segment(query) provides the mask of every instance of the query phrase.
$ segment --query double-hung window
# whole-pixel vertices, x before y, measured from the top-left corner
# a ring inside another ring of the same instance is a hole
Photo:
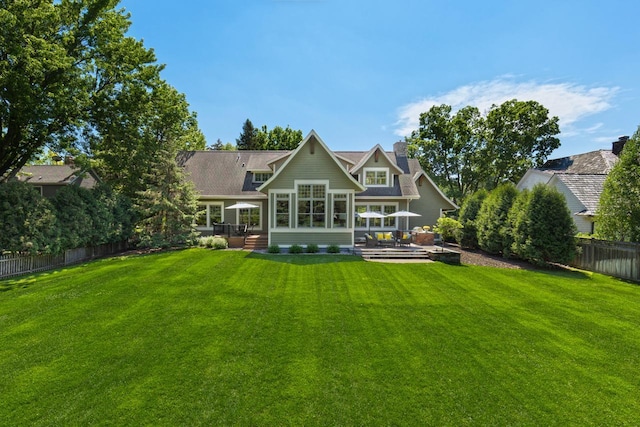
[[[276,194],[276,198],[275,227],[282,227],[286,228],[290,227],[290,194]]]

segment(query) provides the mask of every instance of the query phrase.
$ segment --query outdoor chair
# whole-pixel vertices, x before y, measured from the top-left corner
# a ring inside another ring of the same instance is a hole
[[[376,247],[378,244],[378,240],[369,234],[365,234],[364,236],[366,240],[365,245],[367,247]]]
[[[396,233],[396,239],[398,244],[401,245],[410,245],[412,241],[412,234],[406,231],[397,230]]]

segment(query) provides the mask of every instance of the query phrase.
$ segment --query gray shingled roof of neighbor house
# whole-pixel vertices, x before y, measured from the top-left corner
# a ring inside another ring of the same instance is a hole
[[[560,173],[583,174],[593,175],[598,174],[608,174],[619,159],[611,150],[599,150],[586,153],[550,160],[541,166],[538,170],[549,171]]]
[[[575,174],[559,173],[554,176],[566,186],[587,209],[580,213],[584,215],[594,215],[598,207],[600,196],[603,190],[603,186],[607,176],[602,174]]]
[[[18,180],[35,185],[66,185],[75,182],[80,186],[84,188],[93,188],[97,183],[97,178],[93,173],[83,172],[78,168],[71,165],[35,165],[31,166],[24,166],[16,176]]]

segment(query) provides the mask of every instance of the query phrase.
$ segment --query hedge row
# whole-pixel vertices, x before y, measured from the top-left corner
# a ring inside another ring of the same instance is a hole
[[[45,253],[57,253],[72,248],[97,245],[125,240],[131,238],[134,221],[130,200],[112,191],[109,187],[102,185],[90,190],[75,186],[65,186],[56,193],[55,197],[49,200],[41,196],[33,186],[22,182],[12,181],[0,185],[0,252]]]

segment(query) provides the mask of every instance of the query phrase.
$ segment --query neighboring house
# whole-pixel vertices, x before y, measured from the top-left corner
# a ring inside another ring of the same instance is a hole
[[[223,223],[238,224],[249,223],[253,225],[253,233],[268,234],[269,244],[282,246],[315,244],[319,246],[336,245],[343,247],[353,246],[355,239],[361,237],[368,231],[390,231],[402,228],[434,224],[444,211],[459,208],[446,197],[421,168],[417,160],[407,158],[407,143],[395,143],[393,152],[386,152],[379,144],[367,152],[331,151],[315,132],[311,131],[294,151],[198,151],[181,153],[179,160],[199,193],[199,201],[207,213],[199,222],[199,230],[204,234],[211,233],[215,224]],[[400,210],[409,210],[422,216],[409,218],[360,219],[355,213],[369,211],[389,214]],[[226,209],[237,202],[246,202],[258,206],[253,209]]]
[[[547,161],[542,167],[528,170],[517,185],[518,190],[529,189],[539,183],[552,186],[559,190],[564,196],[577,228],[580,233],[594,233],[594,219],[606,177],[618,160],[618,156],[629,137],[620,137],[618,141],[614,141],[612,150],[600,150]]]
[[[85,188],[93,188],[100,181],[97,175],[92,171],[82,171],[70,163],[62,165],[44,165],[24,166],[16,175],[16,179],[31,184],[45,197],[49,198],[53,197],[60,188],[69,185],[76,185]]]

